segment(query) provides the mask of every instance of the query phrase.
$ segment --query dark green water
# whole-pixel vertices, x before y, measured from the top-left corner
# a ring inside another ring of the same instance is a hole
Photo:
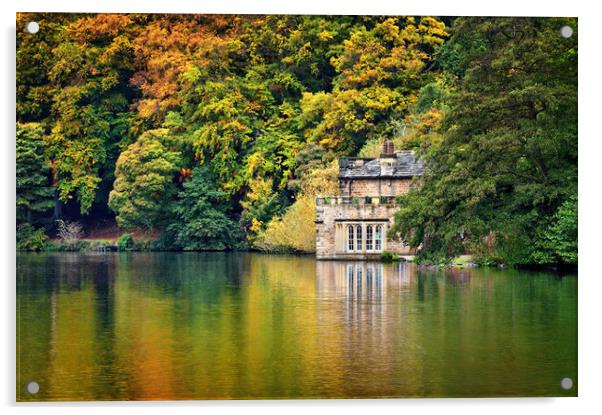
[[[310,257],[209,253],[205,254],[135,253],[127,254],[18,254],[17,261],[17,400],[128,400],[161,399],[501,396],[577,396],[577,277],[544,273],[491,269],[422,271],[411,265],[389,265],[361,262],[318,262]],[[575,386],[566,392],[559,385],[564,377],[573,378]],[[41,387],[38,393],[30,396],[25,386],[34,380]]]

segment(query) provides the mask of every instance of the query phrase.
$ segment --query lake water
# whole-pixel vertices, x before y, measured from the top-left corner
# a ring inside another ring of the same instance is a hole
[[[411,264],[317,261],[312,257],[278,256],[244,253],[131,253],[89,254],[17,254],[17,400],[105,400],[401,397],[540,396],[577,396],[577,276],[492,269],[421,270]],[[562,389],[559,382],[567,376],[575,382],[571,390]],[[38,382],[40,390],[34,396],[26,391],[29,382]]]

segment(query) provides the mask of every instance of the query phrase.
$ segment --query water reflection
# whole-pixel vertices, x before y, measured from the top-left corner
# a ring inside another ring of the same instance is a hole
[[[559,378],[576,376],[576,278],[509,270],[421,270],[410,264],[317,261],[309,257],[208,253],[204,254],[47,254],[19,255],[17,268],[18,336],[18,396],[19,400],[170,399],[340,397],[409,396],[573,395],[577,392],[558,389]],[[24,393],[26,384],[33,379],[42,386],[35,398]]]

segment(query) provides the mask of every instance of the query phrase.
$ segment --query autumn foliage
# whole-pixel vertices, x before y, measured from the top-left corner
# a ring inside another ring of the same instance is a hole
[[[458,202],[442,196],[447,184],[436,185],[437,180],[458,180],[458,192],[471,200],[498,194],[495,204],[520,205],[506,214],[518,215],[532,207],[535,215],[551,217],[576,190],[573,107],[561,107],[560,97],[573,98],[576,39],[557,43],[555,28],[568,22],[561,19],[495,19],[369,16],[283,16],[19,13],[17,17],[18,221],[47,226],[63,216],[89,223],[114,220],[124,229],[145,229],[161,236],[162,249],[229,249],[245,244],[267,250],[311,251],[313,247],[313,196],[324,191],[336,192],[336,177],[331,174],[332,162],[342,156],[376,156],[383,140],[392,139],[398,148],[414,149],[432,163],[438,179],[428,175],[424,192],[411,198],[397,220],[396,235],[416,245],[429,238],[449,241],[436,248],[438,252],[459,250],[456,237],[465,218],[482,219],[471,233],[476,237],[498,227],[474,205],[444,224],[435,217],[448,214]],[[479,165],[489,159],[534,180],[486,180],[444,167],[459,160],[475,172],[489,171]],[[543,197],[546,201],[514,201],[508,186],[520,189],[522,198]],[[34,19],[41,27],[37,35],[25,33],[24,26]],[[553,225],[530,221],[543,234]],[[470,191],[462,191],[462,180],[471,185]],[[508,220],[519,230],[528,225]],[[512,145],[513,153],[503,153],[504,145]],[[195,204],[195,195],[211,194]],[[538,171],[540,164],[556,174]],[[492,154],[509,154],[502,161]],[[562,154],[569,164],[557,162]],[[473,158],[464,160],[466,148]]]

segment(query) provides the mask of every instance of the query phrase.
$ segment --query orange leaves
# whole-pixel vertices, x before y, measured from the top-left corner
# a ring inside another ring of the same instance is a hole
[[[168,111],[175,108],[180,102],[178,94],[182,82],[189,81],[184,75],[193,68],[200,68],[205,73],[210,73],[213,78],[219,78],[216,74],[228,72],[231,61],[231,55],[236,55],[244,46],[236,37],[231,35],[231,31],[236,29],[239,19],[226,18],[222,16],[179,16],[177,20],[166,16],[159,16],[156,20],[145,26],[134,42],[136,65],[138,69],[129,82],[141,90],[143,98],[136,106],[141,117],[154,119],[159,124]]]
[[[80,19],[70,28],[70,34],[78,41],[82,43],[91,43],[101,41],[111,40],[124,30],[122,29],[133,23],[127,14],[98,14],[93,16]]]
[[[178,177],[179,183],[183,183],[186,180],[191,178],[192,176],[192,170],[190,169],[185,168],[181,168],[179,172],[179,179]]]

